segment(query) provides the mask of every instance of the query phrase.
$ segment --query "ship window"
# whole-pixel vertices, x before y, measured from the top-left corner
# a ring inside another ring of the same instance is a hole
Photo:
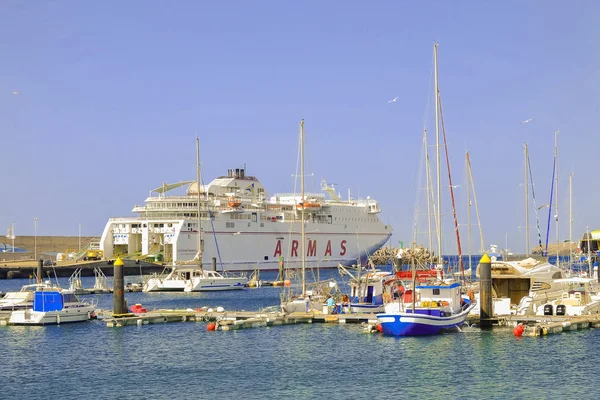
[[[146,228],[147,226],[147,224],[143,224],[143,227]]]
[[[435,288],[431,290],[433,290],[433,295],[440,295],[440,290],[439,288]]]
[[[270,258],[268,256],[264,256],[264,260],[266,261]]]
[[[264,223],[261,222],[260,225],[260,227],[264,227]]]

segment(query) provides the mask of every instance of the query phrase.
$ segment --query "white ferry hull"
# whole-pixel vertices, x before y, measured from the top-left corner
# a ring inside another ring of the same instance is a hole
[[[194,259],[198,252],[199,230],[201,234],[203,269],[211,270],[212,258],[216,259],[218,271],[278,270],[281,258],[287,268],[294,268],[302,258],[301,231],[303,219],[305,227],[305,254],[308,267],[334,268],[339,264],[353,264],[359,257],[363,263],[367,257],[384,245],[392,234],[391,226],[383,224],[377,214],[381,211],[378,202],[371,198],[342,200],[332,187],[323,182],[321,188],[329,194],[329,200],[322,194],[305,194],[304,198],[296,194],[276,194],[268,199],[263,185],[254,177],[246,175],[244,169],[228,170],[228,175],[216,178],[210,184],[200,186],[193,180],[160,187],[151,192],[159,195],[147,197],[144,206],[135,206],[133,210],[139,217],[111,218],[106,225],[99,245],[105,257],[128,256],[144,259],[150,257],[160,258],[167,264],[180,264]],[[187,196],[167,196],[166,192],[188,184]]]

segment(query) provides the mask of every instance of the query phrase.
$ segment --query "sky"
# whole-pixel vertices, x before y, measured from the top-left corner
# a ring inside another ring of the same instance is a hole
[[[558,190],[559,240],[569,239],[569,205],[572,201],[573,239],[579,239],[586,229],[600,229],[598,198],[600,186],[596,179],[600,88],[599,2],[517,1],[490,2],[470,1],[287,2],[258,1],[197,1],[159,2],[3,1],[0,16],[0,230],[15,224],[15,235],[33,235],[37,216],[37,235],[75,235],[100,236],[109,217],[129,216],[134,205],[142,205],[150,190],[166,183],[195,179],[195,136],[200,139],[203,180],[208,181],[232,168],[247,168],[247,174],[257,176],[269,193],[294,191],[300,119],[305,119],[306,172],[314,175],[314,191],[323,177],[345,196],[376,198],[382,206],[381,220],[394,228],[393,244],[412,241],[415,213],[423,226],[423,200],[422,165],[422,132],[425,127],[434,139],[433,44],[438,43],[439,82],[460,230],[466,248],[467,217],[465,152],[469,150],[485,245],[496,244],[516,252],[525,251],[525,199],[523,147],[528,142],[537,206],[549,203],[556,133],[558,129]],[[456,253],[447,178],[442,181],[444,252]],[[530,243],[537,242],[534,207],[530,200]],[[546,233],[547,207],[539,214],[543,237]],[[479,226],[472,226],[473,250],[478,248]],[[556,241],[556,225],[552,223],[549,240]],[[569,193],[569,173],[573,173],[571,197]],[[427,236],[420,233],[417,240],[424,243]],[[433,140],[428,149],[436,156]]]

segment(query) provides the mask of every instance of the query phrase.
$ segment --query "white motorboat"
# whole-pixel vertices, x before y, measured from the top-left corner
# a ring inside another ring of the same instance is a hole
[[[51,288],[34,291],[33,308],[13,311],[8,323],[14,325],[46,325],[87,321],[94,316],[95,306],[86,302],[82,302],[70,291],[57,288]]]
[[[375,313],[384,312],[385,308],[385,303],[384,298],[392,299],[390,294],[386,292],[386,283],[395,281],[395,275],[390,272],[375,270],[371,270],[363,271],[363,274],[359,274],[353,275],[347,268],[340,264],[338,268],[341,275],[350,275],[349,283],[351,294],[347,302],[342,302],[342,309],[352,313]]]
[[[35,291],[46,288],[51,288],[52,286],[49,281],[45,283],[41,283],[25,285],[17,292],[7,292],[1,300],[0,298],[0,311],[12,311],[22,309],[32,308]]]
[[[176,291],[184,292],[187,283],[195,273],[202,273],[201,269],[196,265],[189,265],[185,266],[173,266],[170,272],[167,275],[161,274],[162,275],[154,274],[148,279],[144,283],[142,290],[144,292]]]
[[[600,313],[600,285],[596,279],[577,277],[562,279],[553,282],[553,286],[556,292],[560,292],[559,296],[555,295],[553,300],[545,302],[535,309],[535,315],[542,316],[548,315],[569,316],[576,316],[594,314]]]
[[[219,291],[226,290],[243,289],[248,281],[247,277],[242,275],[232,276],[224,276],[216,271],[212,271],[196,270],[193,274],[190,280],[187,281],[184,290],[186,292],[211,291]]]

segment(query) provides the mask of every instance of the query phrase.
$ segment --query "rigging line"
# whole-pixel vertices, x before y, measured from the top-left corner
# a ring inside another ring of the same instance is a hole
[[[550,199],[549,209],[548,213],[547,230],[545,246],[545,252],[544,256],[548,256],[548,245],[550,228],[552,205],[554,187],[554,183],[556,168],[556,154],[555,156],[553,166],[552,181]]]
[[[539,221],[537,203],[536,205],[536,200],[532,170],[530,162],[530,157],[528,152],[527,157],[527,167],[529,171],[530,180],[532,193],[532,197],[534,208],[536,211],[536,224],[538,236],[538,244],[540,248],[540,252],[542,250],[542,246],[541,231]]]
[[[449,159],[449,155],[444,121],[442,109],[441,95],[440,97],[438,93],[439,100],[440,116],[442,129],[445,152],[449,183],[450,192],[452,204],[455,230],[457,241],[458,254],[459,260],[459,266],[463,283],[466,284],[464,273],[464,267],[462,257],[462,250],[461,246],[459,228],[457,218],[454,193],[451,175]]]

